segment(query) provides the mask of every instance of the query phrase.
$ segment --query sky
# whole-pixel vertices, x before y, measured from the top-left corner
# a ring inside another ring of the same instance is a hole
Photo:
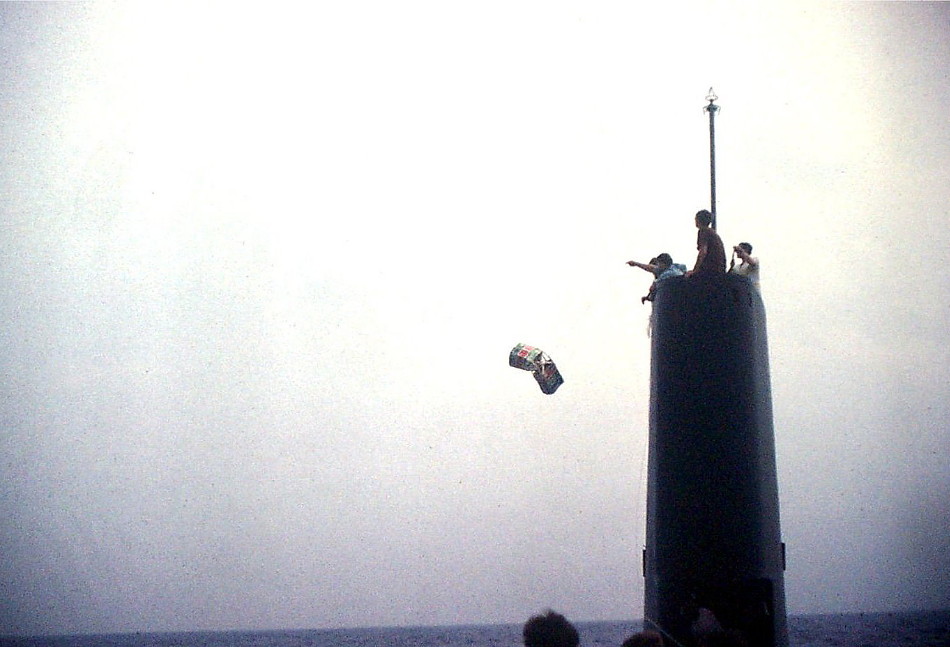
[[[708,88],[719,95],[716,123],[718,229],[727,246],[749,241],[760,259],[767,316],[788,613],[938,609],[950,601],[950,279],[945,271],[950,243],[950,3],[560,2],[356,2],[345,3],[0,3],[0,318],[0,635],[106,632],[514,623],[551,606],[576,621],[641,618],[649,389],[648,274],[624,264],[666,252],[690,267],[695,257],[694,212],[709,205]],[[543,348],[566,380],[554,395],[543,395],[529,373],[508,367],[507,353],[519,341]]]

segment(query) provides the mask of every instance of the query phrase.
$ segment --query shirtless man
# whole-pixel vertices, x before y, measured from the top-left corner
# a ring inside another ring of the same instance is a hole
[[[712,214],[707,210],[700,210],[695,217],[695,224],[698,230],[697,239],[697,259],[694,267],[691,271],[687,272],[687,276],[692,277],[711,276],[726,273],[726,260],[724,246],[721,239],[715,230],[711,228]]]

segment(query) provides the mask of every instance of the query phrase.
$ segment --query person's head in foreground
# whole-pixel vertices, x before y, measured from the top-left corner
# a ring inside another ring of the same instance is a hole
[[[544,614],[534,616],[527,621],[523,628],[524,647],[577,647],[579,643],[579,634],[573,625],[562,615],[551,610],[547,610]]]

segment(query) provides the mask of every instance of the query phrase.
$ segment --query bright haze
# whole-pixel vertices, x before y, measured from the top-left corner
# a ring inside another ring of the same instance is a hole
[[[649,383],[648,274],[624,264],[666,252],[690,267],[696,257],[693,213],[710,205],[707,88],[715,87],[719,231],[728,247],[747,240],[760,260],[768,329],[789,613],[931,609],[950,601],[950,350],[950,277],[950,3],[726,3],[508,2],[401,2],[0,4],[1,375],[0,634],[292,628],[518,622],[549,606],[576,620],[641,618]],[[556,395],[543,395],[529,373],[508,367],[507,353],[519,341],[543,348],[566,379]]]

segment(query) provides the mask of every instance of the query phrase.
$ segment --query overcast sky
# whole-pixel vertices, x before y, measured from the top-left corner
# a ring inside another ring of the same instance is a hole
[[[641,618],[649,382],[648,275],[623,263],[666,251],[691,267],[695,256],[694,212],[709,205],[707,89],[720,94],[717,133],[719,231],[728,246],[749,240],[760,260],[767,315],[789,614],[944,607],[950,598],[950,277],[950,4],[740,3],[506,2],[455,3],[411,1],[295,4],[0,4],[0,245],[0,421],[0,634],[520,622],[549,605],[576,620]],[[545,397],[529,374],[507,366],[508,350],[519,341],[543,348],[567,380],[556,394]]]

